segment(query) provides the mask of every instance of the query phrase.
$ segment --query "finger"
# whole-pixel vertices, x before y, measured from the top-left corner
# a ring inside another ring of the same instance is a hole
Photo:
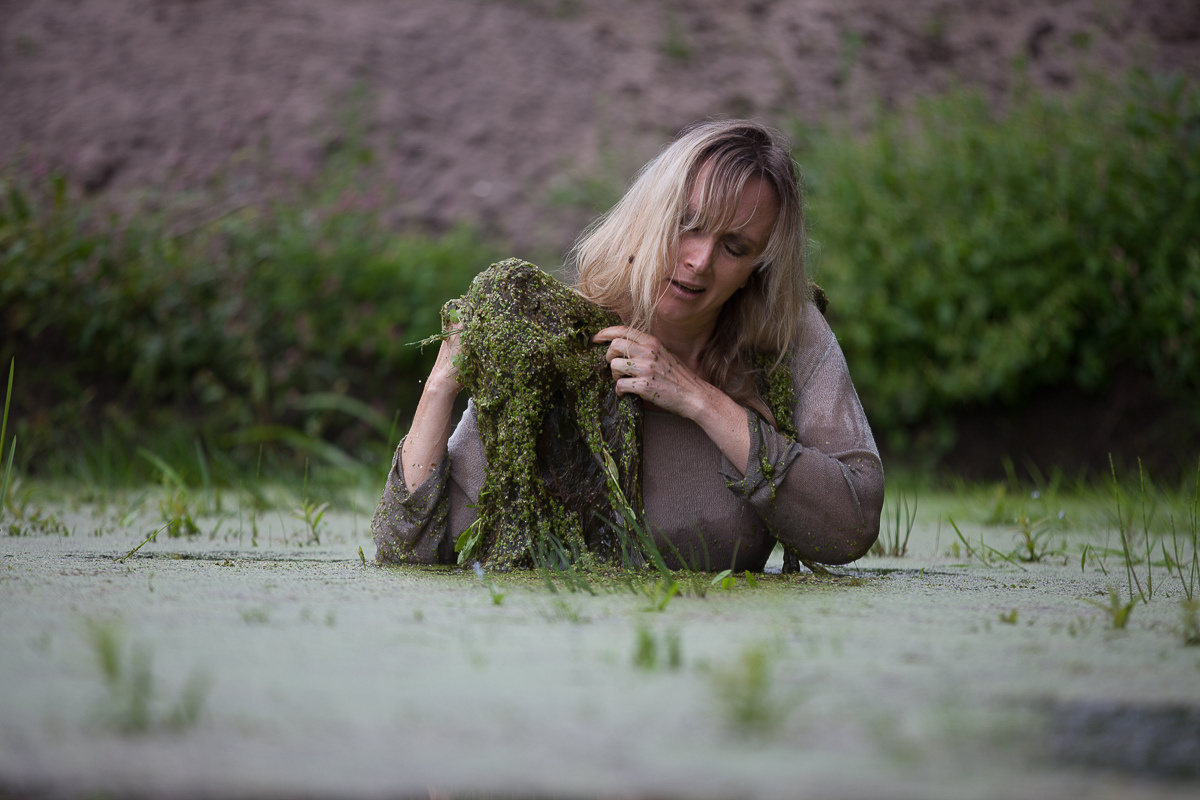
[[[616,358],[609,363],[613,374],[615,378],[638,376],[641,372],[641,367],[634,360],[623,358]]]
[[[647,361],[658,361],[658,355],[653,348],[629,339],[622,337],[611,341],[606,357],[609,362],[616,358],[632,358]]]
[[[623,331],[620,337],[629,341],[634,344],[650,348],[661,347],[660,341],[653,335],[637,329],[623,326]]]
[[[633,394],[651,402],[658,402],[660,398],[658,387],[652,384],[646,377],[627,377],[616,380],[616,390],[619,395]]]
[[[595,343],[600,343],[612,340],[624,336],[630,329],[623,325],[617,325],[604,328],[595,334],[592,341]]]
[[[628,394],[642,395],[649,383],[643,378],[623,377],[616,381],[616,390],[619,395]]]
[[[617,338],[610,341],[609,346],[605,354],[606,360],[611,364],[616,358],[629,358],[631,344],[626,340],[622,338]]]

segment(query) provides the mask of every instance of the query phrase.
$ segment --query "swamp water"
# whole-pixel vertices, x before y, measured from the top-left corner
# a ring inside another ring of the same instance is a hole
[[[368,528],[374,497],[362,496],[357,513],[328,513],[317,546],[299,520],[259,511],[254,545],[249,507],[198,518],[200,536],[151,541],[124,562],[118,561],[161,524],[152,498],[114,498],[108,506],[48,506],[42,517],[56,521],[0,540],[0,796],[97,797],[793,797],[844,798],[1195,797],[1200,785],[1195,763],[1200,685],[1200,648],[1182,644],[1179,599],[1165,578],[1151,604],[1135,606],[1125,630],[1113,630],[1102,604],[1123,571],[1118,561],[1080,563],[1079,546],[1113,540],[1106,530],[1071,531],[1066,554],[1034,564],[980,563],[950,551],[945,518],[953,514],[967,539],[1010,550],[1013,534],[1007,528],[963,525],[974,513],[953,496],[926,496],[905,558],[866,558],[831,575],[769,575],[712,583],[713,576],[680,576],[684,593],[661,603],[654,574],[593,586],[596,594],[549,589],[531,572],[376,566]]]

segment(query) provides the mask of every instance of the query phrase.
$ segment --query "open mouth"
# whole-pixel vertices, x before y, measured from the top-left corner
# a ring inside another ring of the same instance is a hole
[[[691,296],[697,296],[701,294],[706,290],[702,287],[696,287],[685,284],[671,278],[670,283],[679,290]]]

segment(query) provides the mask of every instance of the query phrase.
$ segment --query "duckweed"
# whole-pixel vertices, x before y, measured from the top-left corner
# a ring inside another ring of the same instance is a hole
[[[535,554],[593,555],[604,561],[619,561],[625,554],[616,521],[622,518],[620,500],[610,492],[602,466],[606,450],[616,463],[622,491],[630,506],[641,513],[641,400],[633,395],[618,396],[604,354],[607,347],[591,343],[595,332],[621,322],[617,316],[591,303],[532,264],[514,258],[493,265],[476,277],[466,295],[443,308],[443,323],[462,322],[462,347],[458,365],[461,380],[473,397],[488,468],[478,499],[479,520],[476,535],[462,545],[473,550],[463,556],[500,569],[531,565]]]

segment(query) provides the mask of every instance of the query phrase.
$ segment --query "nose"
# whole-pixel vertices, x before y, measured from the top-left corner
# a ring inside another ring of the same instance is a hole
[[[681,238],[680,247],[682,264],[690,271],[694,273],[703,273],[710,268],[716,245],[716,237],[711,234],[692,231],[684,234]]]

